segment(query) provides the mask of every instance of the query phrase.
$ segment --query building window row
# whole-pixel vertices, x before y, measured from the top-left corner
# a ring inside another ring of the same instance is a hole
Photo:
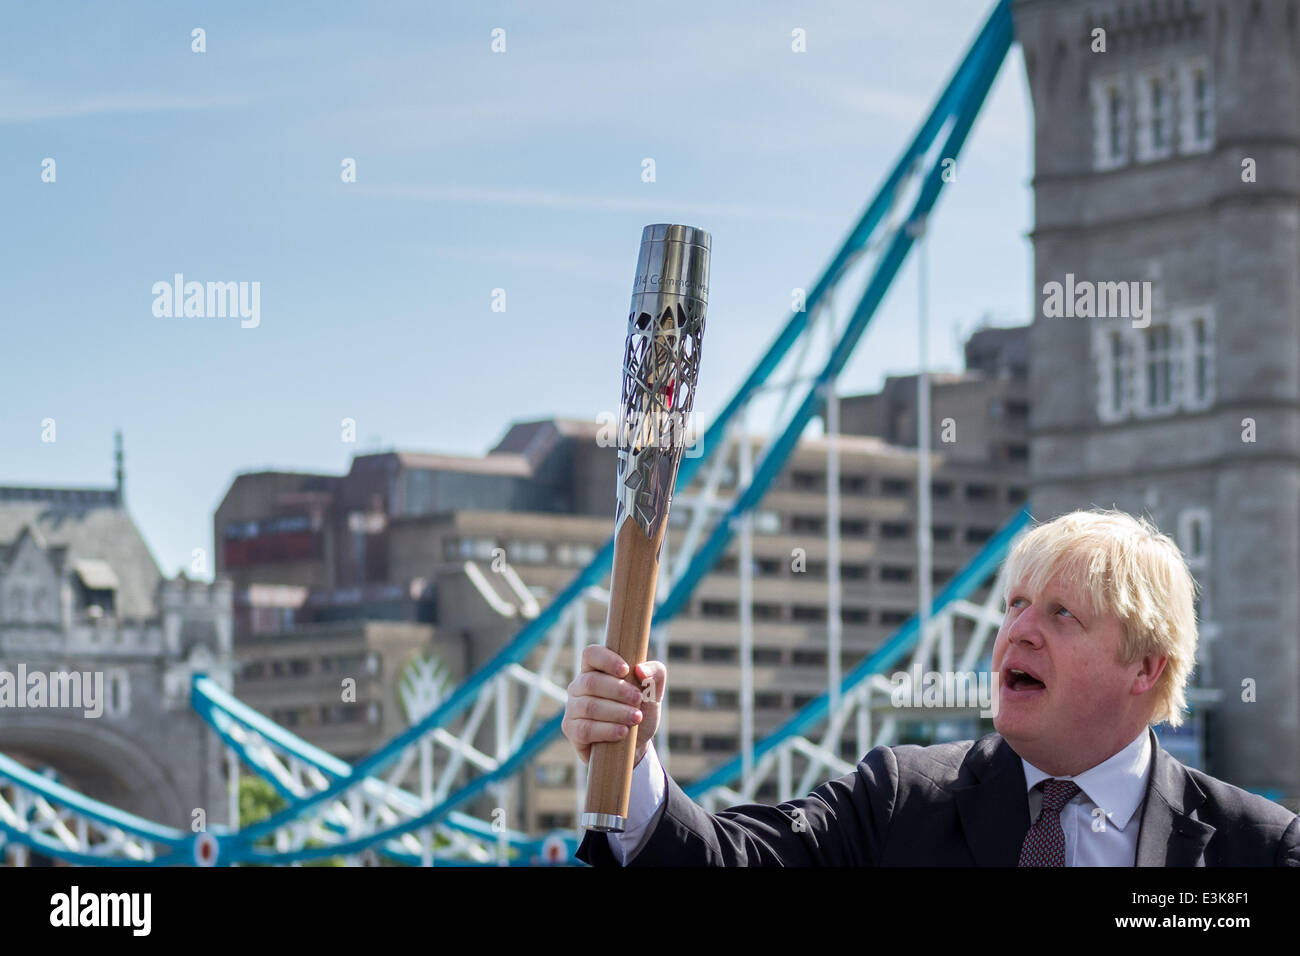
[[[985,483],[971,483],[962,486],[961,495],[968,503],[996,505],[1003,496],[1009,504],[1025,500],[1026,494],[1024,487],[1012,485],[1006,487],[1004,496],[1000,494],[998,485]],[[788,514],[787,529],[791,532],[825,532],[825,517],[821,514]],[[782,531],[781,512],[759,511],[755,513],[755,530],[764,533],[774,534]],[[865,519],[851,518],[841,518],[841,532],[847,535],[867,535],[869,524]],[[1028,460],[1028,445],[1021,443],[1005,443],[1005,454],[1000,453],[997,457],[1020,461]],[[954,486],[949,481],[932,484],[932,500],[948,501],[954,498]],[[902,497],[910,497],[911,484],[907,485],[909,492]]]
[[[312,660],[304,657],[246,661],[240,671],[240,680],[280,679],[305,677],[312,674]],[[382,660],[379,654],[372,652],[324,656],[318,659],[318,669],[320,673],[335,673],[345,676],[359,677],[363,675],[380,676],[382,668]]]
[[[703,600],[699,606],[698,615],[701,619],[735,621],[739,619],[739,606],[735,601]],[[791,604],[789,608],[788,620],[799,623],[823,623],[827,621],[827,609],[825,605]],[[779,622],[787,620],[783,605],[768,603],[754,603],[751,608],[754,622]],[[851,625],[870,625],[872,618],[871,609],[863,607],[841,607],[841,623]],[[897,611],[885,609],[877,612],[877,622],[882,625],[891,625],[906,620],[906,615],[900,619]],[[936,571],[933,575],[933,583],[940,586],[948,581],[953,571]],[[719,656],[710,656],[702,651],[700,659],[708,661],[719,660]]]
[[[882,521],[876,524],[876,538],[885,541],[905,541],[913,539],[915,533],[913,525],[908,522]],[[826,518],[815,515],[791,515],[789,523],[789,533],[823,536],[826,532]],[[869,536],[868,522],[857,519],[841,519],[840,530],[842,538],[865,538]],[[948,525],[933,525],[931,530],[934,543],[953,541],[954,528]],[[967,543],[979,543],[987,539],[989,535],[985,529],[969,529],[963,534]],[[1008,487],[1007,504],[1020,504],[1026,499],[1026,492],[1022,487]],[[982,491],[968,500],[981,503],[991,503],[995,500],[991,495],[985,498]],[[729,566],[719,566],[721,570],[734,570],[734,563]]]
[[[1131,322],[1101,323],[1094,329],[1092,346],[1097,375],[1097,415],[1102,422],[1118,422],[1132,417],[1147,418],[1203,410],[1212,404],[1215,392],[1214,321],[1212,309],[1174,309],[1166,322],[1152,322],[1144,328],[1134,328]]]
[[[1208,59],[1197,58],[1152,67],[1129,74],[1116,74],[1095,79],[1092,84],[1094,167],[1099,170],[1117,169],[1132,160],[1141,163],[1160,161],[1174,156],[1206,152],[1214,145],[1214,90]]]
[[[575,771],[572,763],[539,763],[535,767],[535,780],[540,786],[555,787],[573,786],[575,782]]]
[[[739,706],[739,695],[737,691],[718,689],[688,689],[676,688],[669,691],[667,706],[692,707],[705,710],[722,709],[738,710]],[[775,690],[766,690],[754,692],[754,706],[756,711],[788,711],[805,705],[817,696],[807,693],[787,693]],[[824,652],[818,666],[825,667]],[[853,658],[855,664],[861,658]],[[845,667],[849,666],[847,657]]]
[[[877,580],[883,583],[911,583],[915,578],[915,569],[909,565],[895,564],[870,565],[857,563],[840,563],[840,576],[842,581],[855,583]],[[753,577],[772,577],[826,581],[828,570],[826,562],[815,560],[803,561],[796,571],[793,558],[788,561],[777,559],[756,559],[752,568]],[[702,601],[701,614],[707,617],[735,617],[736,605],[730,601]],[[971,527],[964,530],[963,539],[967,544],[983,544],[995,533],[995,529],[984,527]],[[756,602],[753,606],[755,619],[776,619],[782,616],[777,605]],[[712,573],[722,575],[734,575],[738,573],[738,562],[734,556],[726,556],[715,565]],[[934,542],[950,543],[954,539],[953,528],[935,526],[933,537]],[[931,580],[935,583],[945,583],[955,571],[945,568],[933,568]]]
[[[250,608],[250,630],[253,635],[285,633],[294,629],[296,622],[296,609],[292,607],[254,606]]]
[[[270,675],[275,678],[290,678],[307,676],[311,671],[311,664],[309,659],[303,658],[295,658],[293,659],[278,659],[270,661]]]
[[[826,492],[826,473],[795,471],[790,473],[787,485],[789,490],[821,494]],[[914,481],[902,478],[882,478],[879,483],[881,496],[910,498],[914,492]],[[997,485],[974,482],[965,485],[962,492],[966,500],[974,502],[982,501],[995,502],[997,497]],[[869,486],[867,477],[856,475],[842,475],[840,481],[842,493],[860,496],[869,496]],[[954,482],[947,480],[936,480],[931,483],[931,497],[936,500],[951,500],[955,489]],[[1019,413],[1028,414],[1028,405],[1024,403],[1014,403]]]
[[[825,667],[828,661],[826,649],[820,648],[787,648],[759,645],[753,648],[753,663],[757,666],[784,666]],[[700,693],[685,688],[677,687],[669,689],[668,702],[689,705],[695,702],[702,706],[731,706],[725,697],[709,698],[709,703],[701,703],[691,695]],[[697,645],[681,644],[670,644],[668,654],[669,661],[688,661],[697,659],[692,652]],[[841,666],[847,670],[858,664],[864,656],[864,652],[851,650],[841,652]],[[731,646],[727,655],[712,659],[701,655],[698,659],[704,661],[715,661],[735,664],[739,663],[739,649]]]
[[[315,716],[315,726],[330,726],[360,724],[379,725],[382,715],[382,704],[376,701],[325,705],[315,708],[272,708],[270,715],[272,720],[286,727],[307,727]]]
[[[559,565],[581,567],[585,566],[595,557],[596,549],[593,545],[567,542],[552,545],[542,541],[518,539],[504,541],[491,537],[480,536],[445,540],[444,545],[444,555],[447,560],[473,559],[483,561],[491,561],[502,552],[507,563],[523,565],[555,563]]]

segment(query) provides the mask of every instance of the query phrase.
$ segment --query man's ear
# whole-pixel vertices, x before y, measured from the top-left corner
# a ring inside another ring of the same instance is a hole
[[[1155,686],[1168,663],[1168,655],[1148,655],[1140,659],[1140,669],[1135,676],[1132,690],[1134,694],[1142,694]]]

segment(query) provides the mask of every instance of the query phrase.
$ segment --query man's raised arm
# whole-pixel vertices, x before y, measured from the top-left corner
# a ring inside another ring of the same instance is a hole
[[[663,770],[649,742],[658,726],[666,682],[666,666],[654,660],[638,666],[636,677],[656,691],[645,696],[626,680],[628,665],[605,647],[592,644],[583,651],[583,671],[570,685],[562,729],[585,763],[593,743],[616,739],[636,726],[639,736],[626,831],[622,834],[587,833],[577,853],[579,859],[596,866],[867,866],[876,864],[898,790],[898,767],[891,749],[879,746],[866,756],[854,772],[824,784],[807,797],[773,806],[746,803],[711,815],[691,800]]]

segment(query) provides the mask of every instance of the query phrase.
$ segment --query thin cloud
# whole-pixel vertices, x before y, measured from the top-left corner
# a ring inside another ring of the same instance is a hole
[[[528,250],[524,251],[495,249],[482,249],[455,247],[439,247],[431,250],[433,255],[446,259],[490,265],[505,265],[565,274],[596,281],[606,281],[613,274],[611,270],[622,265],[621,261],[605,263],[576,256],[570,253],[550,253]]]
[[[804,91],[832,105],[835,109],[876,119],[885,118],[911,124],[925,116],[931,104],[930,97],[902,91],[895,87],[881,86],[867,86],[853,80],[827,75],[807,75],[795,81]]]
[[[725,203],[702,203],[658,198],[650,199],[584,195],[532,189],[507,189],[484,187],[353,184],[341,189],[343,194],[356,197],[428,202],[459,203],[551,208],[569,211],[590,211],[651,214],[656,215],[671,212],[700,217],[720,217],[817,223],[837,221],[807,210]]]
[[[7,94],[0,104],[0,122],[11,123],[59,120],[103,115],[130,114],[236,108],[248,105],[252,100],[245,96],[199,96],[132,92],[93,95],[60,99],[45,99],[29,98],[24,94]]]

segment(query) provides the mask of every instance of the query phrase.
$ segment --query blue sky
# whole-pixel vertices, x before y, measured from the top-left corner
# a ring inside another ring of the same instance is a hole
[[[712,232],[711,297],[696,410],[708,422],[788,315],[791,289],[813,283],[951,72],[991,5],[971,0],[866,3],[613,3],[21,4],[8,7],[0,53],[0,484],[111,485],[112,430],[126,433],[128,504],[166,574],[188,567],[192,548],[211,548],[211,516],[236,473],[266,468],[343,473],[354,453],[386,448],[483,454],[512,422],[557,415],[592,419],[615,406],[630,284],[641,227],[655,221],[687,222]],[[1013,49],[930,225],[932,365],[960,368],[959,339],[988,313],[998,325],[1024,322],[1032,309],[1030,105],[1018,47]],[[916,277],[909,262],[840,381],[843,393],[866,391],[915,366]],[[261,282],[260,326],[245,330],[235,318],[155,318],[151,286],[180,272],[189,280]],[[357,420],[357,443],[340,441],[342,418]],[[357,183],[340,182],[343,158],[356,159]],[[206,30],[206,53],[191,52],[192,28]],[[793,28],[806,30],[807,53],[791,52]],[[641,182],[642,158],[655,158],[656,182]],[[490,51],[495,27],[506,30],[506,53]],[[43,158],[56,160],[56,182],[41,182]],[[506,289],[506,312],[492,312],[492,289]],[[56,420],[56,442],[41,442],[44,418]]]

